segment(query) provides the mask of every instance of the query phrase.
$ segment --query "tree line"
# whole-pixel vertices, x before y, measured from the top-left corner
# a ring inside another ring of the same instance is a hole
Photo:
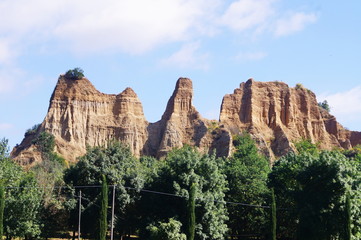
[[[45,160],[26,171],[11,160],[8,153],[7,140],[3,139],[0,143],[0,234],[8,239],[17,237],[25,239],[63,237],[76,237],[78,229],[79,201],[79,190],[82,194],[81,223],[81,233],[84,238],[104,239],[109,234],[111,221],[112,192],[109,186],[116,186],[114,222],[114,235],[125,239],[135,235],[143,239],[157,240],[168,239],[177,240],[202,239],[298,239],[302,240],[325,239],[361,239],[361,149],[322,151],[308,140],[303,140],[295,144],[297,150],[278,159],[271,167],[267,158],[260,154],[253,139],[246,133],[234,137],[234,154],[228,158],[218,158],[213,154],[201,153],[196,148],[188,146],[172,150],[162,161],[148,156],[135,158],[128,147],[118,141],[112,141],[107,146],[89,147],[86,154],[78,159],[76,164],[69,166],[66,160],[54,152],[54,136],[43,131],[33,142]]]

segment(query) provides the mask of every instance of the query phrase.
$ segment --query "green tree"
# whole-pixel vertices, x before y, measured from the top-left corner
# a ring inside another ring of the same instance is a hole
[[[80,157],[78,163],[66,171],[64,179],[67,184],[75,186],[100,185],[101,183],[100,179],[103,174],[105,175],[109,185],[117,185],[116,204],[116,223],[115,231],[121,234],[128,233],[134,233],[133,221],[128,220],[134,216],[128,212],[133,209],[136,201],[139,197],[139,191],[143,186],[144,182],[144,178],[141,174],[139,159],[134,158],[129,148],[121,143],[114,141],[109,143],[107,147],[96,147],[88,148],[87,152],[84,156]],[[95,232],[98,228],[97,223],[91,220],[99,217],[98,213],[100,204],[100,191],[96,188],[86,188],[82,190],[82,195],[89,201],[84,200],[84,207],[85,209],[83,213],[85,222],[82,232],[94,237],[97,236]],[[73,223],[72,228],[76,228],[76,218],[77,214],[74,209],[72,216],[73,222],[71,219],[70,223]],[[78,189],[73,194],[78,196]],[[129,187],[133,189],[128,190]]]
[[[8,139],[4,138],[0,140],[0,161],[8,157],[9,155]]]
[[[319,107],[327,111],[327,112],[331,112],[329,111],[331,110],[329,105],[327,101],[327,100],[322,101],[324,102],[319,102],[318,105]]]
[[[308,153],[312,155],[318,155],[320,151],[319,150],[319,144],[313,144],[310,139],[303,139],[303,140],[296,142],[295,145],[296,149],[299,154],[306,153]]]
[[[276,202],[275,198],[274,189],[271,189],[271,197],[272,201],[271,206],[271,238],[272,240],[276,240],[277,223],[276,212]]]
[[[325,151],[316,156],[306,153],[298,155],[291,153],[281,159],[275,164],[269,177],[271,187],[275,187],[275,192],[278,197],[278,206],[284,207],[290,209],[287,214],[283,213],[278,219],[285,219],[277,225],[284,225],[279,233],[283,238],[295,239],[296,237],[293,233],[297,230],[297,239],[329,239],[341,237],[340,233],[344,232],[344,204],[348,189],[351,193],[351,202],[359,203],[361,198],[360,193],[360,173],[354,165],[343,155],[336,151],[330,152]],[[352,213],[353,229],[353,233],[360,232],[360,207],[355,207]],[[283,229],[292,229],[291,234]]]
[[[12,160],[7,157],[7,150],[1,152],[0,171],[0,180],[4,185],[8,187],[6,195],[4,213],[4,233],[7,238],[18,237],[25,238],[36,237],[40,235],[40,229],[39,214],[41,203],[42,191],[37,188],[37,183],[32,173],[30,172],[26,172]],[[6,140],[2,142],[3,149],[8,149]]]
[[[194,240],[195,234],[195,224],[196,226],[195,217],[195,201],[196,185],[193,183],[191,186],[189,193],[188,206],[188,215],[187,236],[187,240]]]
[[[225,169],[224,171],[227,176],[229,185],[229,189],[226,194],[226,201],[246,203],[256,205],[267,205],[269,197],[269,190],[267,186],[267,176],[270,171],[269,164],[266,158],[258,153],[257,147],[254,141],[249,134],[245,133],[235,137],[233,143],[235,150],[233,156],[226,160]],[[248,235],[252,234],[259,235],[264,235],[269,232],[266,227],[268,223],[268,212],[263,208],[259,208],[228,204],[227,206],[229,214],[229,219],[228,226],[230,229],[232,235]]]
[[[5,191],[2,181],[0,181],[0,239],[2,239],[3,233],[3,228],[4,230],[3,225],[4,214],[5,200]]]
[[[65,73],[65,77],[69,79],[76,80],[82,79],[84,76],[84,71],[80,68],[75,68],[71,70],[69,70]]]
[[[187,203],[186,199],[189,199],[191,184],[196,184],[195,198],[197,199],[195,208],[196,216],[196,222],[195,239],[223,239],[227,230],[227,226],[225,222],[227,219],[227,213],[224,200],[224,193],[227,189],[226,177],[221,171],[223,163],[222,159],[217,159],[214,155],[202,154],[196,149],[189,146],[186,146],[180,149],[175,149],[169,153],[166,158],[160,166],[156,176],[151,183],[146,185],[147,189],[175,194],[179,197],[156,194],[143,194],[142,198],[141,207],[143,213],[143,226],[147,226],[151,223],[156,222],[164,222],[171,218],[176,219],[183,223],[182,232],[186,232],[187,222]],[[142,237],[147,238],[147,233],[141,232]]]
[[[101,199],[101,204],[99,222],[99,240],[105,240],[106,238],[107,226],[108,226],[107,222],[107,218],[108,198],[108,187],[105,175],[102,175],[102,180]]]
[[[55,138],[51,133],[45,132],[41,132],[33,141],[37,149],[42,155],[42,161],[33,166],[30,170],[34,175],[37,181],[39,187],[43,188],[42,204],[40,213],[41,229],[41,237],[45,238],[58,236],[62,232],[66,231],[66,225],[68,214],[65,208],[65,199],[61,191],[58,187],[64,186],[63,176],[67,163],[64,158],[63,158],[54,152],[55,142]],[[33,128],[37,130],[40,127],[35,125]]]
[[[180,232],[182,224],[178,221],[170,217],[169,222],[160,222],[156,224],[150,224],[147,228],[147,229],[150,233],[150,240],[186,240],[186,235]]]
[[[345,240],[351,240],[352,238],[351,223],[352,223],[351,206],[350,194],[348,192],[346,196],[345,209]]]
[[[55,145],[55,137],[50,133],[43,131],[31,142],[34,144],[35,144],[38,150],[43,153],[49,153],[53,152]]]

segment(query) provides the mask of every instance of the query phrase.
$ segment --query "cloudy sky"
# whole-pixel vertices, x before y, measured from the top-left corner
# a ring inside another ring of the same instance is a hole
[[[352,130],[361,130],[361,31],[359,25],[361,21],[361,1],[301,0],[151,0],[0,0],[0,138],[8,137],[11,147],[20,142],[26,129],[43,121],[47,111],[50,97],[59,75],[69,69],[80,67],[97,89],[105,93],[119,93],[127,87],[132,87],[142,102],[147,120],[151,122],[159,120],[179,76],[192,78],[195,94],[194,105],[205,118],[218,119],[221,98],[252,76],[257,81],[282,81],[292,86],[301,83],[316,93],[319,101],[329,100],[331,111],[344,126]]]

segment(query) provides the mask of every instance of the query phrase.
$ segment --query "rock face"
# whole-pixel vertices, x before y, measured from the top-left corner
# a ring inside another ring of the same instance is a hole
[[[61,75],[51,98],[48,112],[42,124],[35,133],[27,134],[22,143],[12,151],[13,158],[23,164],[28,165],[41,161],[41,156],[32,145],[32,141],[41,131],[47,131],[55,136],[56,147],[55,151],[73,163],[77,158],[86,152],[86,146],[98,146],[105,145],[113,139],[119,140],[127,144],[136,156],[147,155],[162,157],[173,148],[181,147],[185,144],[196,146],[203,152],[214,152],[219,156],[229,156],[232,151],[232,135],[238,134],[244,131],[249,132],[257,142],[261,150],[272,159],[286,153],[294,148],[294,142],[303,139],[309,139],[314,142],[319,142],[322,148],[329,149],[336,147],[349,148],[361,143],[361,133],[346,130],[339,124],[333,116],[318,107],[315,95],[310,91],[301,87],[295,88],[290,88],[283,82],[257,82],[251,79],[244,83],[231,94],[225,95],[222,103],[219,121],[211,121],[203,118],[192,104],[193,92],[192,81],[187,78],[181,78],[177,81],[175,89],[160,121],[153,123],[148,123],[144,116],[142,105],[134,91],[130,87],[117,95],[99,93],[86,78],[75,80],[68,79]]]
[[[148,155],[153,155],[158,157],[162,157],[173,148],[181,147],[185,144],[199,147],[202,151],[211,151],[215,148],[217,155],[228,155],[229,151],[230,135],[226,130],[215,133],[209,128],[211,121],[202,118],[199,113],[192,104],[193,92],[192,81],[187,78],[181,78],[176,82],[176,87],[168,103],[165,111],[160,121],[150,124],[148,128],[149,132],[149,139],[147,147],[148,151]]]
[[[309,139],[314,143],[318,142],[323,149],[331,149],[335,147],[349,148],[361,142],[360,133],[346,130],[338,123],[335,118],[326,111],[320,108],[317,103],[316,97],[313,92],[302,87],[291,88],[286,84],[282,82],[257,82],[250,78],[246,83],[242,83],[239,88],[235,89],[233,94],[226,95],[223,99],[220,116],[220,122],[226,126],[233,134],[237,134],[243,131],[247,131],[256,139],[264,153],[272,158],[283,155],[294,148],[294,142],[304,139]]]
[[[131,88],[127,88],[121,93],[117,95],[110,95],[101,93],[94,88],[90,81],[85,78],[77,80],[73,80],[60,76],[57,84],[51,98],[47,115],[37,132],[46,131],[55,135],[56,151],[70,161],[75,161],[76,158],[86,153],[86,146],[106,145],[111,139],[118,139],[128,144],[134,154],[138,156],[143,153],[143,148],[148,136],[147,131],[148,122],[145,119],[141,102]],[[28,139],[13,150],[13,156],[18,156],[17,159],[24,163],[22,152],[29,152],[28,148],[31,147],[31,141]],[[24,161],[29,163],[40,160],[35,157]]]

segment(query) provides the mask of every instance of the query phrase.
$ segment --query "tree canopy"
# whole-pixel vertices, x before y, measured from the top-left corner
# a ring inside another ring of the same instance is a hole
[[[0,180],[6,189],[5,205],[4,212],[4,234],[8,237],[36,237],[40,235],[40,219],[39,214],[41,206],[42,192],[41,190],[37,189],[37,182],[34,176],[31,172],[26,172],[19,166],[17,164],[7,157],[7,151],[3,149],[8,149],[7,140],[3,139],[1,144],[2,148],[0,164]]]
[[[159,190],[176,195],[165,197],[161,195],[143,195],[142,210],[146,217],[144,225],[153,225],[159,222],[167,222],[171,217],[183,223],[181,230],[184,234],[187,224],[187,204],[192,184],[196,184],[195,195],[195,220],[196,224],[195,239],[224,239],[227,229],[226,221],[227,215],[224,199],[224,193],[227,189],[226,177],[221,170],[223,163],[222,159],[217,159],[214,155],[202,154],[196,149],[188,146],[179,149],[175,149],[169,153],[163,163],[159,168],[156,178],[148,185],[146,185],[147,189]]]
[[[294,239],[297,232],[297,239],[325,239],[336,238],[342,236],[344,232],[344,211],[347,193],[350,192],[352,205],[354,206],[352,213],[353,231],[354,234],[360,233],[360,220],[361,216],[360,201],[361,197],[360,184],[361,175],[356,166],[351,163],[345,156],[336,151],[323,151],[317,155],[313,155],[306,152],[298,155],[291,153],[281,158],[274,166],[269,176],[270,185],[274,188],[278,198],[278,206],[284,207],[292,210],[282,214],[282,223],[281,234],[290,238]]]
[[[65,77],[69,79],[76,80],[82,79],[84,76],[84,71],[80,68],[78,67],[71,70],[69,70],[65,73]]]
[[[267,201],[269,198],[269,191],[267,185],[267,177],[270,170],[269,163],[267,159],[259,153],[255,142],[248,133],[244,133],[241,135],[235,136],[233,142],[235,149],[233,156],[225,160],[225,173],[228,179],[229,189],[226,193],[226,201],[235,202],[247,203],[255,205],[268,205]],[[228,205],[229,219],[228,226],[230,227],[232,235],[263,235],[267,233],[266,229],[268,229],[266,225],[268,221],[268,214],[265,209],[261,208],[248,207],[237,205]]]

